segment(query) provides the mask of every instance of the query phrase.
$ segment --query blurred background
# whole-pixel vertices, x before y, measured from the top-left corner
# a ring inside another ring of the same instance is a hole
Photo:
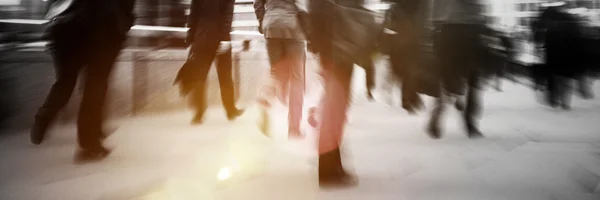
[[[137,107],[131,102],[146,101],[155,101],[154,96],[165,96],[170,85],[169,81],[186,57],[184,40],[187,15],[189,11],[190,0],[137,0],[135,10],[137,18],[135,25],[130,32],[130,37],[119,63],[115,78],[116,97],[128,97],[129,99],[116,100],[120,107]],[[24,127],[30,121],[33,111],[39,104],[53,80],[53,73],[49,56],[44,52],[45,42],[41,38],[45,22],[44,15],[48,5],[47,0],[1,0],[0,5],[0,47],[2,66],[2,83],[5,93],[13,91],[14,95],[3,95],[3,108],[7,116],[20,116],[13,119],[22,124],[16,127]],[[552,0],[485,0],[485,15],[490,29],[502,33],[510,33],[517,55],[509,59],[516,65],[521,67],[521,71],[527,71],[526,67],[541,61],[540,53],[534,49],[531,26],[543,5]],[[243,40],[252,40],[252,50],[257,56],[243,60],[258,68],[263,69],[267,67],[263,36],[256,31],[258,26],[252,5],[253,0],[236,0],[232,33],[234,49],[239,49]],[[572,0],[578,7],[577,12],[585,22],[587,33],[598,39],[600,27],[599,13],[600,0]],[[250,88],[255,83],[246,81],[258,79],[259,69],[241,73],[240,80],[235,81]],[[384,14],[390,5],[380,0],[366,0],[366,7]],[[430,0],[431,11],[437,10],[435,2]],[[426,29],[431,29],[431,23],[426,23]],[[178,105],[180,103],[173,103],[162,107]],[[214,100],[217,104],[220,100],[214,95]],[[150,67],[132,67],[137,65]],[[119,115],[128,115],[128,111]],[[314,61],[309,58],[309,64]],[[116,111],[124,112],[121,108]],[[215,79],[213,71],[211,77]],[[213,94],[218,95],[217,90]]]

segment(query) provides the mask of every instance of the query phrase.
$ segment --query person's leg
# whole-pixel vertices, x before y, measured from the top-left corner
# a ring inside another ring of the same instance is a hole
[[[321,58],[325,70],[327,70],[325,81],[325,89],[322,101],[321,122],[319,130],[319,181],[322,186],[332,184],[336,185],[341,184],[345,185],[355,183],[351,176],[346,173],[341,162],[340,146],[347,118],[346,113],[349,107],[350,101],[351,83],[353,68],[353,64],[349,62],[332,61],[327,58]]]
[[[304,102],[305,82],[305,45],[304,41],[294,40],[286,40],[285,44],[285,60],[287,60],[288,65],[283,67],[288,68],[289,74],[289,102],[288,124],[289,122],[288,131],[290,136],[301,136],[300,127],[302,119],[303,106]]]
[[[375,67],[373,63],[373,61],[372,61],[362,66],[361,67],[365,70],[366,86],[367,98],[372,101],[374,98],[373,96],[372,91],[375,87],[375,75],[376,77]]]
[[[555,107],[559,105],[558,99],[557,96],[559,84],[556,75],[552,74],[551,74],[548,76],[547,83],[546,100],[547,102],[551,107]]]
[[[55,72],[56,80],[52,86],[48,95],[44,103],[37,112],[35,118],[35,122],[31,130],[31,142],[35,144],[41,144],[43,141],[46,133],[49,126],[55,118],[57,114],[68,102],[72,94],[77,81],[78,74],[82,66],[81,57],[76,54],[73,50],[68,47],[52,46],[51,49],[51,53],[53,60]]]
[[[194,118],[192,120],[192,124],[201,124],[203,119],[204,114],[207,108],[206,102],[205,93],[206,80],[213,60],[216,54],[216,50],[218,46],[218,42],[216,42],[211,44],[213,46],[208,46],[197,48],[193,48],[191,54],[188,59],[184,65],[184,67],[188,67],[187,72],[183,79],[182,83],[192,86],[193,90],[191,96],[191,103],[196,111]],[[184,70],[183,66],[181,70]]]
[[[591,89],[591,86],[588,75],[590,73],[584,72],[586,73],[582,73],[577,80],[578,91],[582,97],[582,98],[587,99],[593,99],[593,93]]]
[[[264,135],[270,136],[270,113],[271,108],[275,102],[272,100],[277,99],[283,103],[283,99],[281,93],[281,83],[280,79],[281,69],[277,69],[281,67],[280,62],[284,52],[282,48],[281,41],[280,39],[268,38],[266,40],[266,46],[269,59],[270,67],[269,74],[267,78],[261,86],[260,93],[258,98],[258,102],[260,107],[260,115],[259,128]]]
[[[568,110],[572,109],[570,104],[573,93],[573,80],[570,78],[560,76],[562,77],[556,77],[560,80],[557,82],[561,85],[559,85],[558,97],[561,104],[560,105],[563,109]]]
[[[402,87],[402,91],[400,99],[402,101],[402,105],[404,109],[408,111],[410,113],[414,113],[414,109],[406,104],[408,102],[402,97],[405,97],[404,92],[405,94],[404,88],[405,76],[406,76],[404,68],[405,68],[405,63],[404,58],[402,54],[401,47],[397,46],[391,46],[390,49],[390,65],[391,63],[390,69],[394,79],[394,81],[401,89]]]
[[[85,55],[86,63],[84,82],[84,90],[79,112],[77,125],[78,127],[78,142],[81,150],[76,156],[76,161],[84,161],[100,159],[104,158],[109,152],[103,147],[102,142],[103,132],[102,128],[104,119],[104,110],[106,95],[108,88],[110,74],[114,66],[114,63],[120,52],[121,48],[121,43],[115,42],[104,47],[96,47],[97,49],[90,52],[91,55]]]
[[[234,94],[235,89],[233,84],[232,75],[232,59],[231,50],[229,50],[224,54],[216,56],[216,64],[217,72],[219,83],[222,102],[227,114],[228,119],[232,120],[241,115],[243,111],[236,108]]]
[[[471,138],[477,137],[481,137],[482,135],[478,129],[477,120],[476,118],[479,114],[481,108],[480,101],[480,92],[478,88],[479,86],[479,77],[476,72],[472,72],[468,78],[468,86],[467,84],[468,90],[466,96],[466,106],[463,112],[466,128],[468,132],[468,136]]]
[[[290,62],[286,60],[285,39],[272,38],[268,38],[266,46],[267,46],[267,51],[269,58],[269,62],[271,66],[271,77],[274,81],[272,82],[276,84],[271,86],[275,91],[276,97],[284,104],[288,104],[288,99],[289,77],[290,73],[288,63]]]
[[[445,102],[447,98],[450,98],[444,93],[446,92],[441,92],[438,98],[436,98],[433,107],[429,121],[427,127],[427,134],[432,138],[437,139],[441,137],[441,132],[439,127],[440,119],[443,114],[445,110]]]

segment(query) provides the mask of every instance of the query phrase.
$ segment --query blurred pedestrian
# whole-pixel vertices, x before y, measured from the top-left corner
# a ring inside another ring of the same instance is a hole
[[[417,74],[416,70],[419,62],[421,41],[420,35],[422,31],[423,27],[422,19],[419,12],[423,3],[422,1],[410,0],[387,0],[393,3],[392,7],[387,12],[385,26],[394,33],[389,38],[389,51],[391,70],[395,77],[396,81],[400,82],[402,87],[401,100],[402,98],[402,107],[412,115],[419,109],[423,107],[422,101],[417,92]]]
[[[541,38],[536,40],[542,41],[545,54],[546,64],[545,69],[548,70],[548,79],[546,100],[551,107],[560,107],[564,109],[570,109],[570,99],[572,95],[573,79],[579,75],[584,67],[585,55],[582,42],[581,27],[576,17],[568,12],[569,4],[563,2],[559,4],[551,5],[545,8],[541,13],[536,28],[536,32],[541,33],[536,37]]]
[[[442,9],[434,11],[436,23],[440,31],[436,37],[436,43],[435,45],[438,62],[440,68],[439,72],[443,88],[442,94],[437,98],[435,107],[432,112],[427,131],[432,138],[440,138],[439,120],[445,109],[445,102],[452,101],[456,101],[456,107],[462,111],[467,135],[471,138],[481,137],[482,135],[477,126],[476,116],[480,111],[480,67],[482,60],[487,57],[485,48],[480,38],[482,36],[484,28],[484,21],[482,17],[482,4],[477,0],[439,0],[435,2],[435,7]],[[464,96],[464,106],[461,100]]]
[[[347,119],[346,113],[350,105],[351,91],[351,80],[355,63],[365,63],[365,59],[369,57],[364,55],[373,52],[375,42],[382,30],[381,26],[374,21],[374,13],[362,8],[361,0],[310,0],[308,5],[310,17],[312,50],[317,54],[323,71],[324,85],[324,93],[319,108],[319,125],[318,129],[319,137],[319,165],[318,170],[319,182],[321,186],[341,185],[346,186],[356,184],[355,177],[346,172],[342,164],[340,148],[345,125]]]
[[[49,47],[53,60],[56,73],[56,81],[53,85],[44,103],[36,114],[36,119],[31,131],[31,142],[35,144],[42,144],[49,126],[56,117],[57,113],[66,105],[76,84],[79,72],[84,71],[84,86],[83,97],[80,107],[78,119],[78,140],[80,148],[75,157],[76,161],[85,161],[98,160],[107,156],[109,152],[102,144],[102,139],[104,135],[102,128],[103,122],[103,112],[108,84],[108,79],[125,40],[128,32],[134,21],[133,12],[135,0],[117,0],[95,1],[70,0],[66,1],[56,1],[50,7],[46,16],[50,21],[47,27],[45,37],[50,40]]]
[[[189,30],[188,30],[186,42],[191,46],[188,58],[186,62],[179,71],[174,83],[179,85],[181,94],[186,96],[192,92],[192,103],[196,112],[191,124],[201,124],[207,107],[206,103],[205,94],[206,80],[213,61],[216,57],[216,64],[222,102],[228,119],[233,120],[243,114],[244,110],[236,108],[234,90],[234,86],[232,78],[232,61],[230,37],[231,27],[233,18],[234,0],[192,0],[188,22]]]
[[[302,26],[301,12],[303,12],[296,4],[296,0],[255,0],[254,5],[255,13],[260,24],[259,31],[264,34],[271,67],[271,78],[274,80],[271,85],[267,86],[269,90],[274,90],[273,94],[284,104],[288,106],[288,135],[291,137],[302,137],[301,124],[304,100],[305,87],[306,37],[304,28]],[[267,118],[262,120],[268,120],[268,116]]]

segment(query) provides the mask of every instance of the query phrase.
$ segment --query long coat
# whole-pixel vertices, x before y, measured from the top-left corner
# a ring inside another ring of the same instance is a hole
[[[188,17],[188,23],[189,29],[188,34],[187,43],[202,46],[208,41],[215,42],[232,40],[231,39],[230,35],[233,18],[235,0],[192,0],[191,5],[190,13]]]

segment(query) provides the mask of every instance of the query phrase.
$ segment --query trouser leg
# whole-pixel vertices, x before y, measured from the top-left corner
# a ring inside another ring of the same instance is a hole
[[[102,127],[104,119],[104,110],[106,95],[108,88],[110,74],[113,68],[115,60],[119,54],[121,47],[120,43],[98,52],[90,56],[89,63],[85,70],[83,96],[78,117],[78,138],[79,146],[83,149],[96,149],[102,147],[101,142],[103,135]]]
[[[216,56],[216,62],[217,72],[219,83],[222,102],[225,109],[227,113],[232,113],[238,110],[237,109],[235,103],[235,97],[234,99],[235,90],[232,78],[232,59],[231,50],[230,50],[224,54]]]
[[[289,78],[289,104],[288,115],[289,129],[292,131],[299,131],[302,118],[302,114],[304,101],[305,83],[305,46],[304,41],[288,40],[285,45],[285,60],[287,60],[288,65],[283,67],[287,67],[289,73],[287,77]]]
[[[463,114],[467,130],[477,130],[477,117],[480,111],[481,106],[480,103],[480,96],[479,98],[480,93],[478,89],[479,79],[478,74],[472,73],[468,79],[468,86],[467,84],[468,90],[466,96],[466,107]]]
[[[339,61],[333,61],[328,58],[321,58],[322,65],[324,65],[325,74],[324,81],[324,95],[321,104],[322,113],[321,118],[321,124],[319,132],[319,153],[325,153],[339,148],[347,118],[346,114],[350,104],[351,82],[353,71],[353,64],[349,62]]]
[[[70,55],[68,49],[60,48],[51,49],[55,72],[56,80],[52,86],[48,95],[43,105],[39,109],[36,115],[36,120],[48,122],[53,120],[58,112],[67,104],[73,92],[75,86],[77,82],[77,78],[80,70],[83,65],[78,55]]]
[[[216,54],[216,49],[218,46],[218,42],[212,46],[208,47],[193,47],[191,54],[184,65],[181,70],[182,71],[186,68],[186,73],[183,77],[183,83],[190,86],[192,88],[191,101],[192,106],[196,109],[196,119],[201,119],[203,115],[207,108],[205,94],[206,80],[211,66]]]

